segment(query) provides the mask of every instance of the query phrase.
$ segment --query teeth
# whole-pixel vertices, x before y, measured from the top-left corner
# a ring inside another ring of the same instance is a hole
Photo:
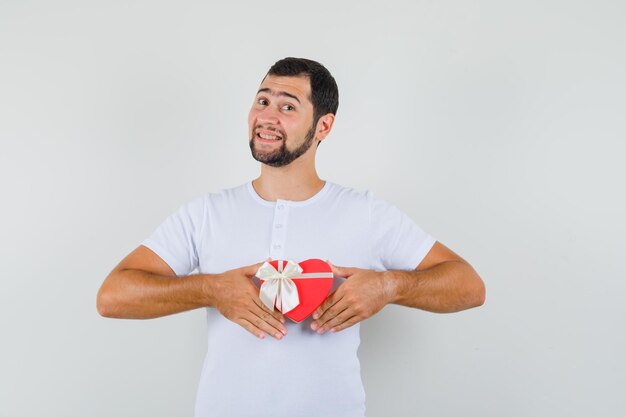
[[[267,135],[265,134],[259,133],[259,137],[260,137],[267,140],[278,140],[281,138],[278,136]]]

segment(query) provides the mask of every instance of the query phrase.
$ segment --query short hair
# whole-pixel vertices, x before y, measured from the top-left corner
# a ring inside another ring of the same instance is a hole
[[[321,64],[315,61],[303,58],[288,57],[278,61],[271,67],[266,75],[281,76],[306,76],[310,79],[311,95],[310,100],[313,106],[313,125],[316,125],[320,117],[328,113],[336,114],[338,107],[338,88],[335,80],[328,70]]]

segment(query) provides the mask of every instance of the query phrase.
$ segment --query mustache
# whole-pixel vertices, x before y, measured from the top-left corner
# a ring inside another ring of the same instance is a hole
[[[253,130],[255,134],[260,130],[272,131],[278,134],[282,137],[284,138],[287,136],[285,131],[281,129],[270,126],[259,125],[255,125]]]

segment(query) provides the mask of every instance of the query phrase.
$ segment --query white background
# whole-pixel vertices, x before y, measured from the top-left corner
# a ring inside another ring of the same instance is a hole
[[[334,75],[340,87],[340,105],[334,130],[318,151],[319,176],[360,190],[369,189],[403,209],[424,229],[469,261],[487,283],[487,302],[483,307],[454,315],[439,315],[392,305],[362,325],[361,359],[369,416],[565,416],[616,415],[625,409],[626,362],[624,254],[626,233],[624,186],[626,87],[626,7],[622,1],[320,1],[316,2],[100,1],[3,1],[0,5],[0,271],[0,415],[79,417],[191,416],[206,341],[203,309],[147,321],[104,319],[96,313],[96,292],[108,272],[178,206],[206,192],[235,186],[259,175],[259,165],[249,154],[246,117],[258,84],[271,64],[286,55],[319,59]]]

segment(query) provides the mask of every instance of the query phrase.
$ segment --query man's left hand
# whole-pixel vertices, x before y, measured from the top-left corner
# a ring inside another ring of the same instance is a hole
[[[329,330],[334,333],[347,328],[375,314],[391,301],[393,294],[393,287],[383,272],[378,272],[366,269],[347,267],[339,267],[329,263],[334,275],[347,278],[322,304],[313,314],[315,321],[311,324],[311,328],[321,334]]]

